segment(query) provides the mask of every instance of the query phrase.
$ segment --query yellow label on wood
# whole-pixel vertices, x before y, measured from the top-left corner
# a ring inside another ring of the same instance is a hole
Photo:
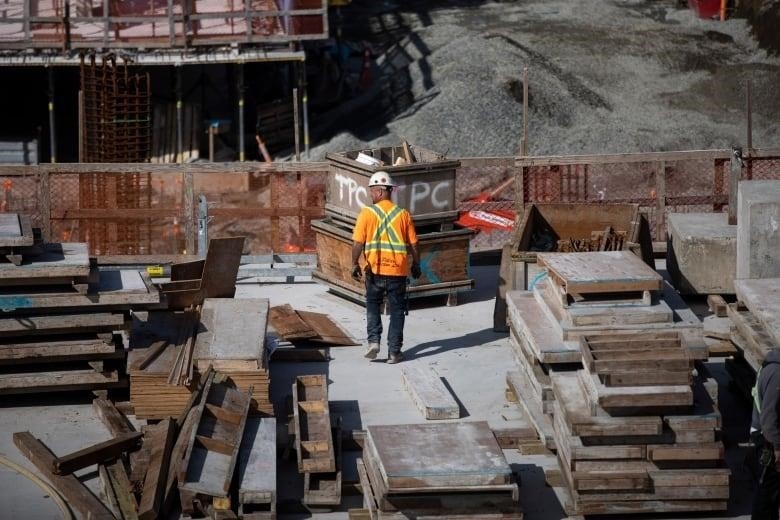
[[[212,503],[213,508],[216,510],[226,510],[231,508],[231,501],[230,497],[214,497]]]
[[[149,276],[156,277],[162,277],[164,272],[164,270],[162,266],[150,266],[146,268],[146,270],[149,275]]]

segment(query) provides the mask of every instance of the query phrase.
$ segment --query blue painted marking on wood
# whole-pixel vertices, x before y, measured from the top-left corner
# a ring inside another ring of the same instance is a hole
[[[4,312],[9,312],[21,308],[30,308],[34,306],[32,300],[26,297],[16,297],[8,296],[6,297],[0,297],[0,309]]]
[[[440,283],[440,279],[433,271],[431,267],[432,262],[438,254],[438,246],[434,246],[430,251],[430,253],[424,257],[420,257],[420,267],[423,274],[429,282],[433,284]]]

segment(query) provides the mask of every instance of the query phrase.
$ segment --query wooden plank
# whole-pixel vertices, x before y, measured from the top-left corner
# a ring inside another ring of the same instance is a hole
[[[342,439],[341,428],[337,426],[332,429],[332,435],[334,447],[336,472],[314,473],[310,472],[304,473],[304,493],[302,502],[306,508],[313,512],[322,509],[330,510],[335,506],[340,505],[342,500],[342,485],[343,481],[342,472]]]
[[[143,370],[150,365],[169,344],[168,340],[159,340],[161,341],[156,341],[148,348],[143,350],[143,355],[134,361],[130,367],[131,370]]]
[[[198,419],[189,439],[186,453],[179,471],[179,489],[189,493],[197,493],[217,497],[227,497],[232,479],[251,398],[249,393],[243,392],[231,386],[221,377],[215,376],[205,388],[197,409]],[[213,405],[228,413],[239,415],[241,419],[237,424],[234,420],[226,421],[211,412],[207,405]]]
[[[120,379],[116,370],[104,373],[89,369],[87,370],[73,370],[27,373],[0,374],[0,395],[80,390],[90,390],[127,387],[127,379]]]
[[[136,431],[133,426],[121,412],[119,412],[112,402],[105,399],[95,398],[92,403],[94,411],[109,431],[113,437]]]
[[[84,468],[99,463],[104,463],[118,458],[127,451],[131,451],[137,447],[142,436],[141,432],[130,432],[120,434],[109,440],[97,444],[57,458],[54,461],[52,470],[55,474],[62,475],[67,475]]]
[[[85,313],[83,314],[46,315],[27,316],[23,318],[6,318],[0,319],[0,334],[5,337],[49,334],[99,332],[112,332],[116,330],[121,330],[124,326],[124,318],[123,314],[101,313]]]
[[[541,403],[537,403],[533,400],[529,399],[520,399],[519,402],[529,420],[535,428],[540,438],[546,447],[553,449],[555,448],[555,443],[553,439],[553,428],[548,415],[544,413],[541,407]],[[531,388],[520,371],[509,371],[506,375],[506,382],[509,388],[518,396],[524,396],[531,394]]]
[[[171,419],[167,418],[152,427],[148,428],[144,444],[148,444],[150,452],[149,464],[145,478],[138,511],[140,520],[153,520],[159,517],[165,495],[165,486],[167,478],[167,474],[175,430],[175,425]]]
[[[242,252],[246,237],[230,237],[228,238],[214,238],[209,240],[209,244],[204,263],[201,288],[203,298],[233,298],[235,291],[235,285]]]
[[[87,277],[90,273],[88,247],[87,243],[49,243],[42,245],[42,253],[35,256],[33,260],[26,260],[20,267],[9,263],[0,263],[0,280],[13,279],[25,279],[41,277]]]
[[[14,443],[27,459],[31,461],[67,500],[70,506],[87,518],[94,519],[114,520],[114,516],[111,512],[78,478],[73,475],[62,476],[53,474],[51,470],[55,456],[41,441],[37,439],[29,432],[17,432],[12,435]]]
[[[51,338],[44,341],[37,341],[37,337],[27,341],[22,337],[18,337],[8,343],[0,344],[0,365],[13,365],[33,363],[44,363],[74,360],[93,359],[120,358],[124,356],[123,349],[112,342],[108,342],[96,337],[90,338],[66,340]]]
[[[443,383],[441,378],[435,370],[429,366],[424,367],[413,363],[405,365],[401,370],[404,384],[417,407],[427,420],[448,419],[460,419],[460,408],[458,403]]]
[[[122,520],[138,520],[138,514],[137,516],[138,505],[127,475],[123,462],[119,460],[109,464],[99,466],[99,470],[104,486],[107,495],[114,497],[114,503],[116,508],[115,515]]]
[[[269,311],[269,324],[282,338],[289,341],[303,339],[310,339],[318,337],[318,333],[288,304],[271,307]]]
[[[707,301],[708,307],[713,314],[718,317],[727,317],[727,303],[722,296],[718,295],[711,295],[713,294],[707,296]]]
[[[256,368],[262,368],[269,308],[269,299],[248,299],[206,298],[201,309],[199,327],[193,353],[195,361],[200,364],[207,360],[253,360]]]
[[[310,340],[331,345],[351,346],[360,344],[342,327],[328,315],[323,313],[317,313],[308,311],[296,310],[296,312],[311,329],[318,335]]]
[[[579,380],[585,389],[587,394],[592,397],[591,403],[596,403],[608,411],[615,413],[615,409],[626,408],[636,409],[645,408],[666,409],[664,408],[676,409],[680,407],[689,407],[693,405],[693,393],[689,385],[668,385],[613,387],[606,386],[593,374],[589,374],[585,371],[578,371]]]
[[[564,288],[567,294],[579,294],[653,291],[662,289],[662,277],[631,252],[621,251],[609,251],[605,252],[559,253],[541,253],[537,255],[537,261],[541,266],[546,267],[551,278]]]
[[[507,306],[509,314],[510,326],[519,331],[528,342],[538,361],[544,363],[576,363],[581,361],[581,352],[577,343],[564,341],[556,322],[545,313],[542,307],[535,299],[532,292],[527,291],[509,291],[507,295]]]
[[[262,418],[252,417],[247,420],[245,432],[242,439],[238,470],[238,491],[239,513],[253,509],[247,506],[254,505],[267,504],[269,512],[275,512],[276,508],[277,485],[276,478],[277,467],[276,438],[276,418]]]

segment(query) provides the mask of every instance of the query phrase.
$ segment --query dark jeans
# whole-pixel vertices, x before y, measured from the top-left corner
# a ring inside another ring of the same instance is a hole
[[[385,297],[387,297],[390,313],[387,340],[389,355],[400,354],[403,343],[403,331],[405,319],[406,303],[405,299],[407,282],[407,277],[401,276],[367,275],[366,280],[367,338],[369,343],[379,343],[383,329],[381,317],[381,308]]]
[[[779,516],[778,511],[778,507],[780,507],[780,474],[775,468],[773,463],[766,470],[763,480],[756,491],[754,499],[751,520],[778,520]]]

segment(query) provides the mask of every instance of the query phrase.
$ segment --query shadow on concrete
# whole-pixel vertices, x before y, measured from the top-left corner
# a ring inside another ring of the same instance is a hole
[[[482,330],[463,335],[445,339],[435,340],[419,344],[404,350],[404,360],[410,360],[430,356],[453,350],[469,348],[481,346],[507,336],[503,333],[496,333],[490,327]]]

